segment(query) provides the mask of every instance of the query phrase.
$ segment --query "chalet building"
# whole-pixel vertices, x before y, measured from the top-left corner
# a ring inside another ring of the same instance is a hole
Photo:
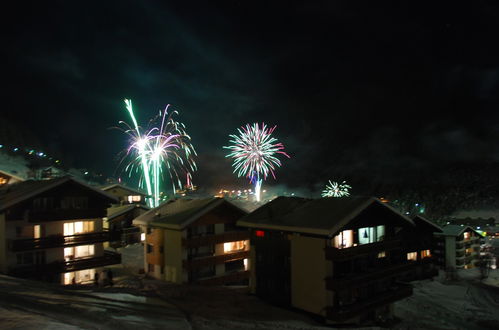
[[[140,204],[133,204],[115,206],[107,209],[107,217],[104,218],[103,224],[103,228],[117,234],[113,236],[116,240],[110,242],[110,246],[115,247],[121,247],[129,244],[138,243],[145,239],[145,233],[141,233],[140,228],[133,225],[133,220],[149,210],[147,206]]]
[[[109,205],[116,202],[115,198],[102,191],[68,177],[57,178],[57,179],[38,181],[29,180],[0,188],[0,272],[15,276],[39,279],[66,284],[91,282],[94,278],[94,274],[105,266],[121,263],[120,254],[104,251],[103,243],[109,241],[111,235],[102,229],[102,219]]]
[[[409,228],[402,233],[404,237],[403,242],[404,248],[408,253],[408,259],[410,260],[417,261],[415,271],[407,274],[406,281],[418,280],[431,278],[438,275],[438,263],[435,254],[436,242],[435,233],[442,233],[442,228],[422,216],[417,216],[412,219],[415,225],[413,228]]]
[[[358,323],[391,316],[392,303],[412,295],[412,286],[402,281],[416,270],[420,262],[409,253],[404,245],[405,233],[415,228],[414,222],[377,199],[357,197],[309,199],[293,197],[279,197],[239,220],[236,225],[249,228],[251,233],[251,268],[250,290],[257,295],[276,304],[294,307],[321,316],[329,323]],[[425,244],[419,245],[414,242],[414,249],[428,248]]]
[[[223,198],[206,198],[204,199],[181,199],[171,200],[145,213],[134,220],[134,224],[143,227],[146,234],[145,247],[145,271],[148,276],[176,283],[225,284],[248,282],[249,274],[248,268],[249,248],[249,233],[246,229],[235,227],[236,221],[247,213]]]
[[[467,269],[475,267],[478,261],[482,236],[471,227],[462,225],[447,225],[442,228],[442,233],[435,233],[437,240],[437,244],[435,252],[439,266],[447,270],[462,269]]]
[[[101,188],[102,190],[118,199],[118,205],[139,204],[146,205],[146,200],[147,194],[120,184],[113,184]]]
[[[21,177],[17,175],[6,171],[0,170],[0,187],[5,186],[3,185],[13,184],[15,183],[24,181],[25,180]]]

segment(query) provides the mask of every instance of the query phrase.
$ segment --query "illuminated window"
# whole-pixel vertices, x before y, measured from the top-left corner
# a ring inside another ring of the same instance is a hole
[[[379,225],[381,226],[359,228],[358,232],[358,236],[359,244],[365,244],[372,243],[384,240],[385,230],[385,226],[383,225]]]
[[[7,179],[3,177],[0,177],[0,185],[3,185],[7,183]]]
[[[92,221],[80,221],[76,222],[64,223],[64,236],[79,234],[91,232],[95,231],[94,230],[94,222]]]
[[[421,253],[421,257],[422,259],[425,258],[431,257],[431,251],[429,250],[422,250]]]
[[[145,241],[146,237],[146,234],[145,233],[141,233],[140,238],[141,236],[141,240],[142,242]]]
[[[409,252],[411,253],[407,253],[407,260],[409,260],[416,261],[417,259],[417,252]]]
[[[246,247],[249,242],[250,241],[244,240],[240,241],[237,241],[224,243],[224,253],[229,253],[231,252],[245,250]]]
[[[470,232],[465,232],[464,235],[464,239],[470,239],[471,235],[470,236]]]
[[[386,252],[384,251],[382,251],[378,253],[377,258],[385,258],[386,256]]]
[[[34,238],[40,238],[41,236],[41,226],[39,225],[35,225],[34,228]]]
[[[342,248],[348,248],[353,246],[353,230],[346,230],[339,233],[339,234],[334,237],[333,242],[334,247],[341,249]]]
[[[78,246],[74,247],[64,248],[64,256],[66,261],[73,260],[71,259],[77,258],[81,258],[85,257],[92,256],[95,254],[95,249],[94,245],[81,245],[83,246]]]
[[[141,200],[141,196],[139,195],[130,195],[126,197],[128,198],[127,199],[129,203],[140,202]]]
[[[244,260],[244,270],[248,270],[249,268],[249,261],[246,257]]]

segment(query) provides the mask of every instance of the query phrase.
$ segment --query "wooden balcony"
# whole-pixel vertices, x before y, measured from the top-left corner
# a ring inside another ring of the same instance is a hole
[[[197,280],[196,283],[204,285],[222,285],[228,283],[239,282],[250,278],[250,271],[242,271],[240,272],[236,272],[220,276],[203,279]]]
[[[9,250],[13,252],[17,252],[31,250],[43,249],[61,247],[69,247],[79,245],[83,245],[96,243],[110,241],[116,239],[116,233],[105,231],[100,232],[95,232],[83,234],[66,236],[60,235],[47,236],[42,238],[24,239],[11,240],[8,242]]]
[[[367,255],[381,252],[382,251],[389,251],[400,248],[402,243],[400,239],[393,239],[389,240],[366,244],[356,246],[348,248],[338,249],[339,248],[329,247],[325,248],[326,259],[329,260],[339,261],[346,260],[363,255]]]
[[[249,258],[249,251],[238,251],[240,252],[229,253],[221,255],[189,260],[183,260],[183,269],[190,270],[204,267],[217,264],[221,264],[229,261],[247,258]]]
[[[227,232],[219,234],[213,234],[201,236],[194,237],[186,239],[182,239],[182,246],[187,248],[191,248],[209,245],[237,241],[245,240],[249,240],[250,236],[250,231],[235,231],[233,232]]]
[[[364,285],[371,281],[375,281],[381,279],[395,276],[399,276],[407,272],[414,271],[419,264],[419,262],[405,262],[405,263],[396,265],[392,265],[384,267],[380,269],[374,269],[370,271],[363,273],[354,273],[345,275],[340,278],[336,278],[330,277],[326,278],[326,290],[336,290],[343,289],[347,287],[356,286],[360,284]]]
[[[44,222],[66,220],[84,219],[101,218],[106,216],[106,208],[96,208],[94,209],[65,209],[43,210],[30,210],[24,215],[28,221]]]
[[[341,322],[346,321],[352,318],[388,304],[389,304],[407,297],[411,296],[413,291],[412,286],[405,284],[398,284],[397,286],[387,291],[380,293],[374,295],[361,301],[348,305],[334,307],[328,306],[326,309],[326,317],[332,321]]]
[[[69,261],[60,261],[44,264],[25,265],[11,269],[8,274],[15,276],[24,277],[39,276],[45,274],[56,274],[100,267],[121,263],[121,254],[108,251],[104,251],[104,255],[96,257],[89,257],[76,259]]]

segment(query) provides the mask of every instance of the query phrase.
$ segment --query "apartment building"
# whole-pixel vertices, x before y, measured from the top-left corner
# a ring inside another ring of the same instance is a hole
[[[442,228],[442,233],[435,233],[437,240],[437,244],[435,252],[438,264],[443,268],[448,270],[461,269],[467,269],[475,267],[478,261],[482,236],[470,226],[458,225],[447,225]]]
[[[236,221],[247,213],[223,198],[206,198],[204,199],[180,199],[170,200],[138,217],[133,221],[134,225],[141,226],[146,234],[144,247],[145,259],[145,271],[148,276],[176,283],[225,284],[248,282],[249,234],[247,229],[235,227]]]
[[[442,228],[429,220],[421,216],[417,216],[412,219],[414,223],[415,227],[409,228],[402,232],[404,249],[408,252],[408,260],[414,261],[416,265],[415,271],[408,273],[405,279],[408,281],[426,279],[431,278],[438,275],[438,262],[435,256],[435,250],[437,242],[435,235],[435,233],[442,233]]]
[[[293,197],[279,197],[237,221],[237,225],[251,229],[251,268],[250,291],[271,302],[285,306],[291,306],[320,316],[330,323],[359,323],[391,316],[392,303],[412,295],[412,286],[401,281],[418,268],[418,261],[411,258],[404,244],[405,233],[415,228],[413,221],[377,199],[360,197],[308,199]]]
[[[118,199],[118,203],[114,206],[133,204],[137,204],[146,205],[146,200],[147,194],[145,193],[121,184],[111,184],[113,185],[108,185],[101,188],[102,190]]]
[[[110,240],[109,232],[102,230],[102,219],[106,214],[106,210],[116,199],[100,190],[80,182],[70,177],[64,177],[55,179],[38,181],[29,180],[0,188],[0,272],[14,276],[38,279],[65,284],[92,282],[95,273],[101,271],[104,266],[121,263],[120,255],[103,249],[103,243]]]

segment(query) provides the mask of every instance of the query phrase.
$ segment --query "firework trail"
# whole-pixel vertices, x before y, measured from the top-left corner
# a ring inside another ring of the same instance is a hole
[[[153,199],[149,201],[150,207],[155,207],[159,205],[160,186],[162,181],[164,168],[169,175],[174,193],[177,187],[183,187],[180,178],[186,174],[190,181],[191,175],[197,168],[194,159],[196,155],[195,149],[190,142],[190,137],[186,132],[185,125],[174,120],[173,116],[178,114],[177,110],[168,115],[169,104],[155,119],[151,120],[152,123],[161,117],[161,125],[144,130],[142,134],[134,114],[131,100],[125,99],[126,108],[129,113],[133,123],[133,127],[122,121],[120,123],[127,127],[125,133],[129,135],[131,139],[131,143],[127,150],[127,155],[133,155],[133,160],[127,166],[125,170],[131,174],[134,168],[141,173],[139,184],[141,186],[145,185],[148,193]]]
[[[257,122],[252,125],[248,124],[244,127],[238,128],[238,135],[228,135],[233,139],[229,141],[233,145],[222,147],[231,151],[226,157],[233,158],[234,173],[237,173],[238,177],[246,176],[255,187],[255,192],[256,200],[260,202],[260,192],[262,183],[270,173],[275,180],[275,169],[281,166],[281,161],[277,158],[277,154],[282,154],[289,158],[291,157],[284,152],[284,145],[281,143],[276,143],[278,139],[271,137],[276,127],[269,128],[262,122],[261,128]]]
[[[344,181],[340,184],[336,182],[329,180],[329,185],[326,185],[326,187],[323,191],[321,195],[323,197],[345,197],[350,195],[349,191],[351,188],[351,186],[347,184],[346,185],[346,181]]]

